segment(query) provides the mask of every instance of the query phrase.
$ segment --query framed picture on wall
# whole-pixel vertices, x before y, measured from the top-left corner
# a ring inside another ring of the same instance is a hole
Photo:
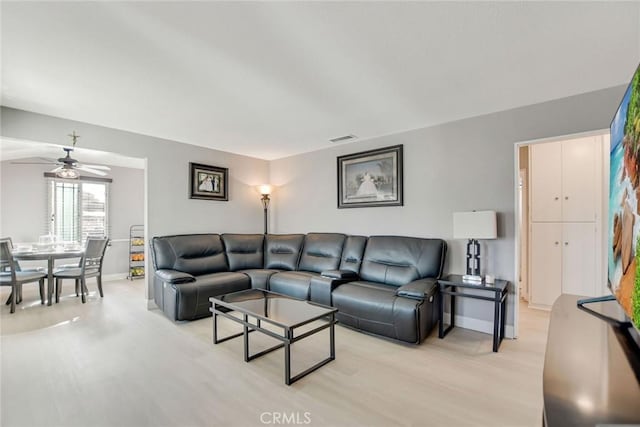
[[[378,149],[341,156],[337,157],[338,181],[338,208],[397,206],[403,206],[403,145],[398,145]]]
[[[228,201],[228,169],[220,167],[213,166],[195,163],[189,163],[190,171],[190,199],[197,199],[214,200],[223,201]]]

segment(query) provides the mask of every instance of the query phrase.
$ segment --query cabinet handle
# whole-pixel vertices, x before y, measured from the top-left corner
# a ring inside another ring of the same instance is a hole
[[[555,201],[559,200],[559,197],[555,197],[554,199]]]
[[[565,200],[568,200],[569,199],[568,196],[565,196]]]
[[[564,245],[567,246],[568,246],[569,242],[564,242]]]
[[[557,241],[555,241],[555,245],[558,245],[560,243]]]

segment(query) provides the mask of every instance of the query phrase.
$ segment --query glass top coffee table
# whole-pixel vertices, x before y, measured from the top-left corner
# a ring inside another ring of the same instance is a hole
[[[337,309],[302,300],[260,289],[250,289],[210,298],[211,306],[210,310],[213,314],[213,343],[217,344],[240,336],[244,336],[244,361],[248,362],[273,351],[284,347],[285,367],[285,383],[289,385],[335,359],[335,336],[334,327],[336,323],[335,316]],[[295,376],[291,377],[291,355],[290,349],[292,344],[328,328],[330,333],[330,356]],[[257,353],[249,355],[249,332],[258,331],[276,339],[282,343]],[[219,315],[243,325],[243,332],[218,339],[217,324]],[[264,327],[263,322],[271,326],[268,328]]]

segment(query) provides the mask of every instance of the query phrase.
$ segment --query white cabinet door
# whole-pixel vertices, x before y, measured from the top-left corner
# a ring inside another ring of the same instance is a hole
[[[595,137],[589,137],[565,141],[562,141],[562,221],[569,222],[591,222],[596,220],[595,210],[596,188],[596,158],[598,154]]]
[[[530,305],[540,308],[550,307],[561,294],[562,266],[562,224],[558,223],[531,223],[530,246],[530,281],[531,296]]]
[[[562,293],[590,296],[596,296],[596,283],[598,279],[596,276],[596,255],[595,257],[596,228],[595,223],[564,223],[562,231]]]
[[[562,143],[543,143],[531,145],[530,150],[530,201],[530,220],[533,222],[558,222],[562,220],[562,204],[561,199],[562,169],[561,165],[562,159]]]

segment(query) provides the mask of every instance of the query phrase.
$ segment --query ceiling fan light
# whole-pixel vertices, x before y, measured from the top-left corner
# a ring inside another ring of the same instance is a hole
[[[56,176],[66,179],[75,179],[79,178],[79,174],[76,170],[69,168],[64,168],[56,172]]]

